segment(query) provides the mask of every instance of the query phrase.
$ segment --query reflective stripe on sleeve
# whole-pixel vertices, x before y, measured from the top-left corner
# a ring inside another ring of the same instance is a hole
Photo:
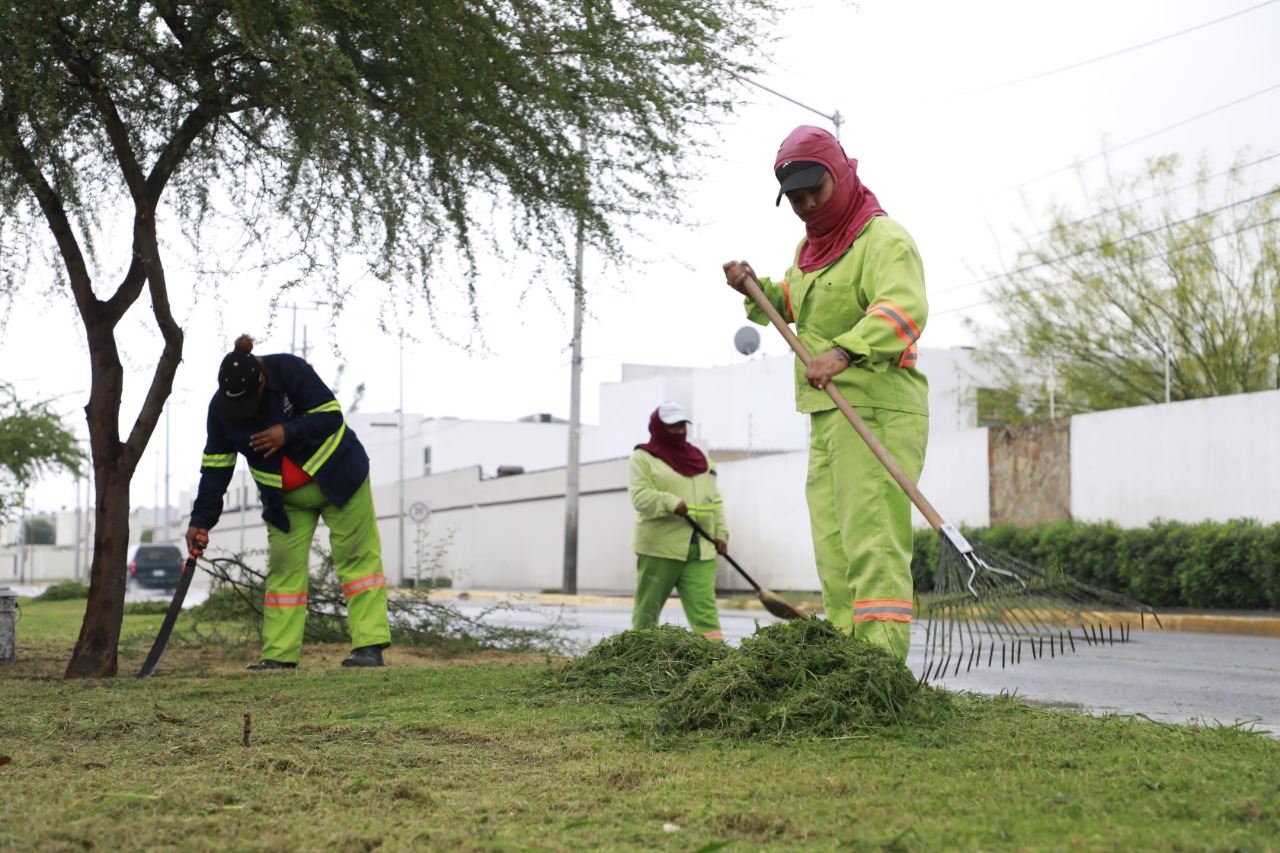
[[[256,482],[264,486],[282,489],[283,485],[281,474],[274,474],[257,469],[250,466],[249,468],[251,475]]]
[[[346,431],[345,420],[337,431],[326,439],[319,449],[300,467],[309,475],[314,476],[334,452],[344,436]]]
[[[898,337],[911,348],[920,338],[920,330],[907,312],[895,304],[885,301],[880,301],[870,305],[867,310],[866,315],[879,317],[889,323]]]
[[[784,278],[779,284],[784,294],[788,317],[793,324],[795,321],[795,317],[792,305],[789,284]]]
[[[335,399],[307,411],[305,414],[312,414],[324,412],[335,411],[340,412],[341,408],[339,402]]]
[[[237,454],[235,452],[226,454],[206,454],[202,455],[201,467],[210,468],[226,468],[235,466]]]
[[[887,599],[888,600],[862,600],[854,602],[854,622],[879,621],[902,622],[912,622],[912,605],[911,601]]]

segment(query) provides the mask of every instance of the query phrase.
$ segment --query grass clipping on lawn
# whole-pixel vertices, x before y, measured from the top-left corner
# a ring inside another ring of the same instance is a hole
[[[562,689],[583,691],[623,700],[655,699],[658,711],[655,727],[659,734],[714,733],[730,739],[840,737],[867,731],[927,726],[952,716],[957,710],[950,693],[919,683],[904,663],[884,648],[845,635],[824,619],[777,623],[760,628],[736,649],[674,626],[624,632],[604,640],[583,656],[552,672],[551,685]]]

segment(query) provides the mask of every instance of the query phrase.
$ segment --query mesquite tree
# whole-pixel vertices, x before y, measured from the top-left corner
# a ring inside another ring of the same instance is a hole
[[[375,3],[340,0],[26,0],[0,3],[0,270],[8,298],[46,292],[75,300],[93,367],[87,413],[96,496],[96,531],[88,608],[67,677],[114,675],[125,587],[129,483],[173,385],[184,342],[171,300],[192,298],[192,282],[170,289],[162,249],[181,236],[195,253],[257,251],[262,263],[283,262],[310,283],[358,257],[372,274],[360,280],[381,297],[431,304],[431,270],[447,259],[465,270],[446,285],[476,293],[477,240],[527,250],[550,268],[569,269],[576,230],[604,259],[622,260],[623,238],[642,217],[679,218],[676,201],[688,159],[699,151],[692,132],[721,116],[776,12],[767,0],[387,0]],[[144,402],[125,434],[121,427],[124,372],[116,329],[144,295],[163,340]],[[53,288],[29,280],[41,260],[57,272]],[[243,243],[218,244],[230,233]]]
[[[49,401],[23,402],[12,385],[0,379],[0,521],[10,516],[22,497],[21,492],[43,473],[63,470],[79,475],[86,457],[76,438]]]
[[[1028,237],[1012,271],[995,276],[986,295],[1005,328],[980,330],[982,359],[1000,376],[1008,398],[1023,400],[1023,412],[1040,418],[1047,413],[1046,381],[1050,365],[1055,382],[1057,415],[1161,402],[1179,400],[1280,388],[1280,187],[1258,180],[1255,166],[1271,159],[1243,153],[1233,166],[1215,175],[1204,161],[1188,177],[1177,155],[1151,159],[1137,175],[1111,175],[1081,211],[1060,203],[1049,209],[1045,229]]]

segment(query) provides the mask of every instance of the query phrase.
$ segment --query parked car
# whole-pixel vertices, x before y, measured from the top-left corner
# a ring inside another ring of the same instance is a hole
[[[176,589],[182,574],[185,562],[184,554],[176,545],[154,544],[141,544],[137,548],[129,565],[128,579],[132,585],[147,588]]]

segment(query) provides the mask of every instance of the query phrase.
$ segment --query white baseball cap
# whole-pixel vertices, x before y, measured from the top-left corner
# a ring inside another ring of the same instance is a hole
[[[674,425],[679,423],[690,422],[682,406],[674,402],[664,402],[658,408],[658,414],[659,420],[668,425]]]

